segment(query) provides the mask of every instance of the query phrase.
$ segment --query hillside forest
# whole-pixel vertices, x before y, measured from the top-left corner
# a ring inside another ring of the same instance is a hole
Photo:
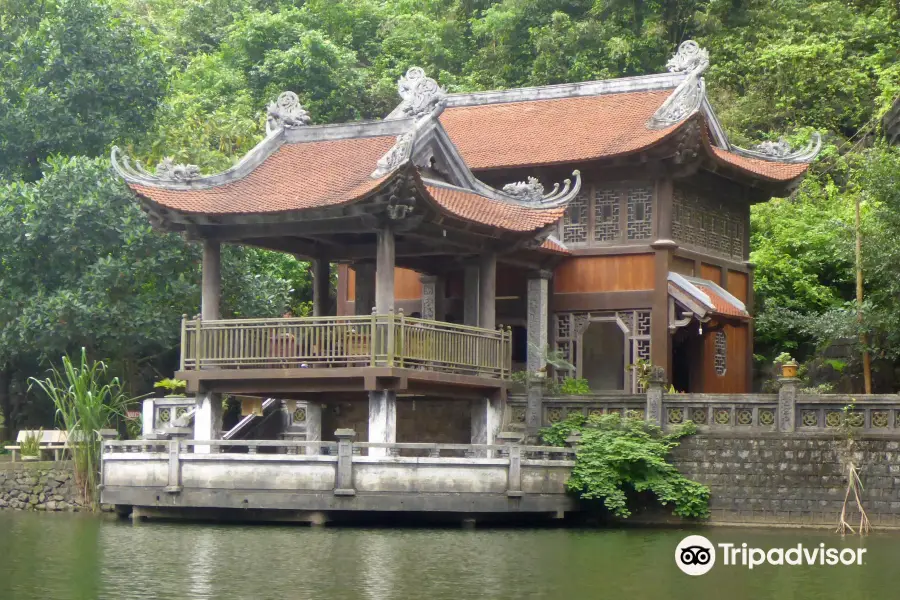
[[[876,391],[896,391],[900,377],[900,152],[885,143],[881,120],[900,93],[900,9],[894,0],[1,0],[0,5],[0,412],[10,426],[49,424],[54,419],[49,401],[28,390],[28,377],[44,375],[50,363],[85,346],[90,357],[106,360],[134,394],[150,392],[153,381],[171,374],[176,365],[181,316],[195,314],[199,305],[199,249],[178,236],[155,232],[126,187],[110,173],[109,149],[115,143],[152,166],[166,155],[213,173],[231,166],[264,136],[264,107],[282,90],[295,90],[317,124],[385,116],[397,103],[396,80],[414,64],[452,91],[469,91],[581,81],[661,72],[680,41],[693,38],[709,51],[712,65],[705,75],[711,100],[734,142],[743,146],[783,137],[799,145],[815,130],[823,134],[826,147],[802,185],[790,196],[753,207],[751,259],[756,265],[756,348],[759,370],[765,374],[774,355],[786,351],[808,364],[809,384],[859,389],[861,331],[874,360]],[[288,256],[229,246],[224,257],[224,317],[305,314],[311,300],[309,265]],[[855,205],[860,202],[865,300],[860,308],[855,301]]]

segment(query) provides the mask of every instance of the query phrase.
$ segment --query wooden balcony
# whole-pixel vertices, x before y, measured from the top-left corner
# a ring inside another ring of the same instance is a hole
[[[272,391],[290,392],[292,386],[254,388],[249,380],[305,380],[302,391],[408,389],[409,379],[492,388],[503,388],[511,373],[511,332],[507,329],[494,330],[408,317],[402,314],[389,313],[360,316],[214,320],[184,320],[182,328],[181,365],[179,377],[188,381],[189,390],[196,391],[201,380],[206,388],[229,392]]]

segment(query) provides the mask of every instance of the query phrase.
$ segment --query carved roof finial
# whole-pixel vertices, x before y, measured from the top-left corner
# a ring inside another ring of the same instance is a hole
[[[273,131],[284,128],[293,128],[310,124],[311,120],[307,111],[300,105],[298,95],[291,91],[285,91],[279,95],[276,101],[270,103],[267,107],[267,114],[266,131],[267,135],[271,134]]]
[[[166,157],[156,166],[155,176],[161,180],[182,181],[188,181],[200,177],[200,170],[197,165],[189,164],[176,164],[173,157]]]
[[[394,145],[377,161],[375,170],[371,175],[371,179],[377,179],[387,174],[397,168],[409,159],[414,133],[412,132],[407,132],[398,136]]]
[[[751,149],[746,149],[734,146],[730,147],[732,151],[743,156],[776,162],[799,163],[809,163],[818,155],[822,146],[821,136],[814,132],[806,148],[795,151],[785,139],[781,138],[777,141],[767,141],[756,145]]]
[[[546,207],[559,205],[568,202],[580,191],[581,183],[580,170],[573,171],[574,185],[571,179],[565,179],[561,190],[559,183],[554,184],[552,190],[546,193],[543,185],[534,177],[528,177],[526,181],[522,181],[506,184],[502,189],[503,193],[519,203],[526,205]]]
[[[412,67],[398,81],[398,92],[402,99],[401,109],[404,116],[420,117],[431,112],[446,95],[446,90],[439,86],[435,80],[426,76],[424,70],[419,67]]]
[[[701,71],[706,69],[709,65],[709,55],[707,50],[700,47],[698,43],[692,40],[686,40],[680,44],[677,52],[666,64],[668,70],[675,73]]]

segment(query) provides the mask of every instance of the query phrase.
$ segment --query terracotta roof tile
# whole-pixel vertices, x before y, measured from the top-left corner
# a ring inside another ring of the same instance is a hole
[[[805,173],[809,165],[805,163],[793,163],[775,162],[745,157],[717,147],[711,146],[712,152],[716,159],[758,176],[774,181],[785,182],[795,179]]]
[[[169,209],[185,213],[233,214],[250,214],[271,213],[342,204],[358,198],[375,189],[383,179],[373,180],[370,176],[378,160],[395,144],[396,136],[386,136],[286,144],[281,146],[244,178],[209,189],[175,190],[136,185],[131,186],[136,192]]]
[[[440,115],[440,121],[469,167],[473,170],[582,161],[634,152],[655,144],[676,129],[677,125],[661,130],[646,129],[646,122],[673,90],[651,91],[455,107],[448,108]]]
[[[508,230],[521,232],[536,231],[558,221],[565,211],[565,206],[543,209],[525,207],[506,202],[495,200],[473,193],[458,189],[426,185],[426,190],[436,203],[456,217]]]
[[[547,237],[539,248],[560,254],[564,254],[568,255],[572,253],[570,250],[555,239],[551,237]]]
[[[707,295],[710,299],[715,308],[715,312],[724,315],[745,318],[749,318],[749,313],[744,309],[734,304],[734,302],[720,294],[713,286],[695,282],[695,286]]]

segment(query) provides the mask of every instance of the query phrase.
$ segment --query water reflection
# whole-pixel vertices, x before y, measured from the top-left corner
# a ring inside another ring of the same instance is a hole
[[[755,570],[714,568],[706,577],[689,578],[674,567],[674,548],[687,531],[626,530],[606,531],[558,530],[348,529],[312,529],[296,526],[252,526],[165,524],[113,522],[78,516],[0,512],[0,600],[75,599],[242,599],[377,600],[403,598],[450,600],[470,598],[524,599],[663,598],[674,600],[797,600],[809,598],[838,598],[848,600],[896,597],[900,579],[892,562],[900,552],[900,535],[880,534],[866,540],[867,564],[861,567],[761,567]],[[827,532],[771,531],[714,529],[705,534],[714,541],[743,541],[762,547],[827,544],[840,545],[840,538]],[[845,545],[854,547],[859,541],[847,538]]]

